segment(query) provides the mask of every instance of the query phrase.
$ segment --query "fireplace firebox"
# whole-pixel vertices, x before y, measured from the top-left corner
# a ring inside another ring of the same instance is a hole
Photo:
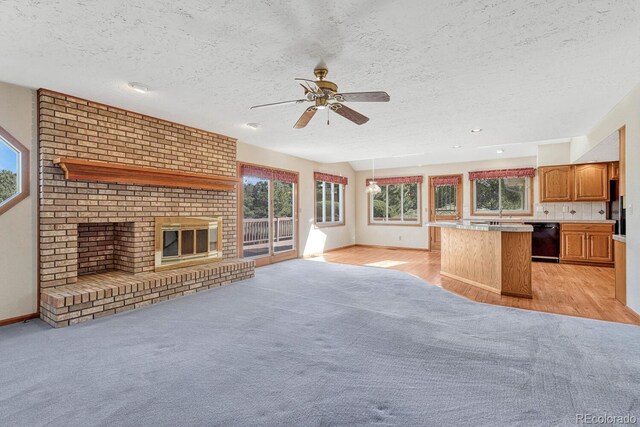
[[[222,259],[223,252],[222,243],[222,218],[204,217],[160,217],[155,220],[156,243],[155,248],[155,270],[159,271],[210,262],[217,259]]]

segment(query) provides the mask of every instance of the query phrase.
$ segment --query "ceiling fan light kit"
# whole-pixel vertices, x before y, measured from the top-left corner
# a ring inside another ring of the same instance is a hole
[[[359,113],[343,104],[345,102],[387,102],[391,99],[388,94],[382,91],[374,92],[364,92],[342,93],[338,93],[338,86],[334,83],[325,79],[329,69],[322,67],[318,67],[314,71],[317,80],[312,80],[300,78],[295,79],[305,91],[305,98],[301,99],[252,106],[251,109],[302,103],[311,102],[315,105],[309,106],[295,124],[293,128],[300,129],[306,127],[309,122],[318,110],[328,109],[357,124],[361,125],[369,121],[369,118]]]

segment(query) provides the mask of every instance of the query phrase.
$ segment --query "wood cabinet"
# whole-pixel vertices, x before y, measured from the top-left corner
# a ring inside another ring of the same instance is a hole
[[[609,182],[608,165],[605,163],[592,164],[578,165],[574,166],[574,201],[605,201],[609,199]]]
[[[567,231],[561,233],[561,259],[564,260],[587,261],[587,246],[586,233],[577,231]]]
[[[573,166],[554,166],[550,167],[543,167],[539,168],[540,198],[540,202],[555,202],[572,201],[573,193],[572,194],[574,180],[573,175]]]
[[[613,242],[611,233],[603,232],[605,233],[587,233],[587,259],[596,262],[604,262],[608,263],[613,261]]]
[[[622,303],[626,305],[626,242],[616,241],[614,242],[615,254],[615,298]]]
[[[620,167],[619,162],[611,162],[609,165],[609,179],[612,180],[616,180],[620,179]]]
[[[609,200],[609,191],[610,165],[607,163],[595,163],[591,164],[551,166],[543,167],[538,168],[539,180],[540,202],[600,201],[605,201]]]
[[[597,264],[612,264],[614,260],[613,239],[613,224],[594,224],[572,223],[566,223],[561,225],[561,251],[560,258],[562,262],[592,263]]]

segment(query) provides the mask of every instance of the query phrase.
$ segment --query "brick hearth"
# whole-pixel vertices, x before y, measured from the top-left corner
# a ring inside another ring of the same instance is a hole
[[[41,318],[54,327],[61,327],[130,310],[208,289],[225,285],[253,277],[255,264],[252,260],[230,259],[224,261],[200,265],[195,267],[178,269],[155,273],[131,274],[117,271],[81,276],[76,284],[43,289],[41,297]]]
[[[123,183],[102,182],[65,179],[64,170],[53,161],[60,157],[215,176],[236,178],[236,139],[46,90],[38,90],[40,165],[40,282],[42,298],[42,318],[57,326],[67,325],[69,319],[97,317],[97,307],[106,307],[106,303],[75,310],[70,306],[56,307],[44,302],[57,290],[100,282],[101,286],[111,287],[124,280],[136,283],[138,275],[154,274],[155,218],[168,216],[195,217],[221,217],[223,222],[222,258],[231,262],[234,279],[239,280],[253,275],[253,262],[247,268],[242,261],[234,260],[237,255],[236,231],[237,205],[237,192]],[[185,267],[172,280],[197,281],[186,286],[198,289],[227,281],[210,276],[185,279],[192,273],[201,269]],[[130,302],[114,309],[131,306],[155,299],[124,292]],[[182,290],[159,296],[180,295]],[[104,308],[105,314],[111,313],[111,308]],[[56,316],[67,315],[66,321]],[[96,273],[113,271],[105,275]],[[140,296],[143,300],[134,302]]]

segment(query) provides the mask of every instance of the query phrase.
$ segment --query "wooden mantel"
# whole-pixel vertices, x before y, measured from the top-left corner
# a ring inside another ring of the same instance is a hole
[[[57,158],[53,162],[62,168],[65,174],[65,179],[118,183],[123,184],[136,184],[197,189],[215,190],[228,192],[235,191],[238,182],[236,178],[223,176],[191,173],[174,170],[160,169],[86,160],[74,158]]]

